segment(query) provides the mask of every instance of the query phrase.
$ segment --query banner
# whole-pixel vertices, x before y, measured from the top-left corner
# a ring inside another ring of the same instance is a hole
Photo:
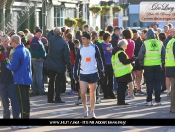
[[[155,1],[151,2],[141,2],[140,5],[140,14],[139,12],[140,17],[140,21],[143,22],[174,22],[175,20],[175,2],[170,2],[166,1],[162,2],[157,1],[153,2]]]
[[[20,126],[24,125],[33,126],[87,126],[85,125],[92,126],[174,126],[175,124],[175,119],[0,119],[0,126]]]

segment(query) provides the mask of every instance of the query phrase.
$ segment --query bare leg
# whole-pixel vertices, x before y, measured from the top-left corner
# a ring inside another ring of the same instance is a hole
[[[141,76],[141,71],[137,70],[136,72],[135,70],[136,76],[135,82],[137,90],[140,90],[140,85],[142,77],[141,78],[142,74]]]
[[[128,84],[130,92],[130,95],[133,95],[133,82],[132,81],[129,83]]]
[[[81,98],[84,108],[87,108],[87,98],[86,94],[88,85],[88,83],[83,81],[80,81],[80,88],[81,94]]]
[[[97,83],[92,83],[94,84],[90,84],[90,98],[91,112],[95,113],[94,112],[95,104],[96,95],[96,91]]]

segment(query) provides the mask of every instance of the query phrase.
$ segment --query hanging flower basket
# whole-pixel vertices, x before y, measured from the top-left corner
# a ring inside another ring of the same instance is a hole
[[[98,5],[93,5],[88,9],[94,14],[98,13],[103,9]]]
[[[75,20],[77,21],[77,25],[80,29],[84,24],[86,24],[87,21],[85,20],[81,17],[82,18],[75,18]]]
[[[102,13],[104,15],[105,15],[109,12],[110,8],[110,7],[106,5],[107,6],[102,6],[101,14]]]
[[[65,20],[65,25],[69,27],[73,27],[71,26],[76,25],[76,21],[72,18],[68,18],[66,19]]]
[[[122,9],[122,7],[118,6],[113,6],[113,13],[120,12]]]

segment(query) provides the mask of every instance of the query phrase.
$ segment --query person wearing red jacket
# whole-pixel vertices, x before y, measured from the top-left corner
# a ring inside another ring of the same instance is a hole
[[[70,76],[71,82],[71,91],[68,92],[68,94],[76,94],[75,81],[73,75],[74,68],[75,62],[75,45],[73,41],[72,40],[73,38],[71,33],[69,33],[66,35],[66,39],[67,39],[70,51],[71,66],[71,72],[69,76]]]

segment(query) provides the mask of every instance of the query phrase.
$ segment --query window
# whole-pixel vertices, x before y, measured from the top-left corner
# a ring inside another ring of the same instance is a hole
[[[63,10],[61,7],[57,6],[58,7],[54,7],[54,27],[59,27],[57,26],[61,27],[64,26],[64,21],[63,23],[64,19]]]
[[[67,17],[73,18],[77,17],[75,15],[76,9],[72,8],[64,8],[64,9],[59,6],[55,6],[57,7],[54,7],[54,27],[59,27],[57,26],[61,27],[65,26],[64,21]]]

